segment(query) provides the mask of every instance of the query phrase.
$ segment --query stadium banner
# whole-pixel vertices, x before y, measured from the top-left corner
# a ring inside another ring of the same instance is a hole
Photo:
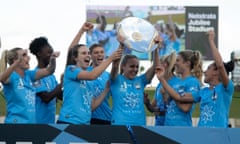
[[[215,41],[217,48],[218,46],[218,7],[186,7],[186,37],[185,41],[186,45],[186,49],[197,50],[199,50],[202,54],[204,60],[211,60],[213,59],[210,47],[208,41],[206,33],[210,30],[214,30],[216,35]]]

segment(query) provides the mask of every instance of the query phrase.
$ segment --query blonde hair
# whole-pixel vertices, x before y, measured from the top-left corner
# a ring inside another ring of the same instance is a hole
[[[184,50],[185,51],[181,51],[177,54],[181,55],[184,61],[190,61],[191,64],[190,65],[191,72],[193,76],[197,77],[202,84],[203,71],[202,68],[202,60],[200,51]]]
[[[165,75],[168,79],[169,78],[173,75],[175,62],[176,62],[176,57],[177,57],[175,52],[173,52],[168,55],[161,58],[160,61],[164,63],[168,63],[166,64],[168,65],[166,71],[165,70]]]
[[[14,48],[10,50],[4,50],[2,53],[0,61],[0,73],[6,70],[7,66],[7,64],[11,65],[14,61],[15,60],[18,58],[18,54],[17,51],[23,49],[21,48],[15,47],[17,48]]]

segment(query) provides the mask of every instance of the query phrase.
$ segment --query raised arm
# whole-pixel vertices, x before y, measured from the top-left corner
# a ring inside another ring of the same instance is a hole
[[[161,83],[164,89],[169,95],[170,97],[176,101],[184,103],[192,103],[194,101],[192,95],[190,93],[188,94],[183,95],[185,96],[180,96],[179,93],[176,92],[167,82],[164,77],[165,70],[163,66],[157,66],[156,71],[156,75],[158,79]]]
[[[77,79],[93,80],[97,78],[109,65],[112,61],[118,60],[120,59],[122,55],[122,51],[124,50],[121,49],[117,49],[113,54],[103,61],[100,65],[96,67],[91,71],[82,71],[79,73],[77,77],[79,78]]]
[[[181,96],[168,84],[164,77],[165,70],[163,66],[157,66],[155,70],[156,75],[158,79],[162,85],[164,89],[170,96],[172,98],[177,101],[179,100]]]
[[[226,87],[228,85],[229,79],[226,71],[224,66],[222,58],[216,46],[214,41],[215,37],[215,34],[213,30],[211,30],[207,33],[208,35],[208,39],[210,46],[213,56],[215,62],[218,70],[219,70],[221,79],[224,86]]]
[[[11,74],[17,66],[18,64],[16,63],[18,62],[14,63],[7,68],[5,72],[4,70],[0,75],[0,81],[3,83],[8,83],[9,82],[9,78]]]
[[[12,72],[15,71],[15,70],[20,64],[23,59],[23,54],[28,52],[26,51],[28,50],[23,50],[19,51],[18,55],[18,59],[14,60],[12,64],[7,68],[7,50],[3,52],[1,58],[1,66],[0,81],[3,83],[7,83],[9,82],[9,78]]]
[[[176,32],[175,29],[176,29],[174,23],[172,19],[172,15],[168,15],[168,21],[169,27],[172,33],[171,39],[175,41],[177,38]]]
[[[118,60],[113,61],[110,75],[110,79],[113,80],[115,79],[119,71],[119,67],[120,61],[122,59],[118,59]],[[122,50],[123,52],[124,47],[124,43],[123,45],[125,38],[120,35],[117,35],[117,40],[118,38],[119,44],[120,44],[118,49]]]
[[[110,79],[113,80],[115,79],[118,74],[119,70],[120,59],[118,60],[113,61],[110,75]]]
[[[85,31],[86,32],[89,30],[93,29],[93,24],[89,22],[85,22],[80,29],[72,41],[68,49],[69,50],[74,46],[78,44],[81,38]]]
[[[159,66],[159,49],[161,48],[163,40],[160,36],[159,36],[154,39],[155,43],[159,46],[154,50],[154,56],[153,65],[146,71],[145,76],[146,74],[146,79],[149,81],[151,81],[155,73],[155,69],[158,64]]]
[[[41,78],[49,75],[54,73],[55,72],[56,64],[56,59],[60,54],[60,52],[53,52],[51,56],[49,65],[45,68],[40,69],[36,72],[35,79],[36,80],[41,79]]]
[[[110,75],[110,79],[113,80],[115,79],[118,74],[119,70],[119,66],[121,58],[118,59],[113,61]],[[120,44],[118,50],[119,51],[123,51],[124,47],[124,45]]]

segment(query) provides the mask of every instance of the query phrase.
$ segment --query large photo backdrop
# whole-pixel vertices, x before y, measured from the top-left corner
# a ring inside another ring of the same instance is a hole
[[[123,19],[129,17],[136,17],[141,18],[146,20],[150,23],[157,29],[159,33],[164,39],[164,44],[159,54],[161,55],[165,55],[173,51],[179,51],[185,49],[184,35],[185,23],[185,7],[175,6],[133,6],[135,5],[127,6],[129,5],[123,6],[104,6],[86,5],[87,15],[87,20],[95,24],[94,30],[87,35],[87,45],[89,46],[94,43],[100,43],[104,44],[105,52],[108,57],[113,51],[117,49],[118,45],[116,38],[116,27],[119,22]],[[151,58],[151,53],[141,53],[134,51],[127,51],[126,49],[126,53],[130,53],[135,55],[139,57],[139,59],[143,60],[147,60]],[[105,29],[100,32],[97,31],[102,27]]]
[[[146,20],[154,26],[164,40],[163,48],[159,52],[160,56],[166,55],[174,51],[177,53],[182,50],[186,49],[199,50],[202,54],[204,60],[211,60],[212,56],[209,50],[209,46],[205,35],[208,30],[213,29],[215,30],[217,36],[218,36],[218,7],[210,7],[176,6],[149,6],[127,5],[123,6],[113,5],[100,6],[92,5],[86,5],[86,15],[87,21],[94,23],[94,31],[89,31],[86,37],[86,42],[88,47],[95,43],[100,43],[104,45],[106,56],[109,56],[113,51],[117,49],[118,45],[116,38],[116,28],[118,23],[122,20],[127,17],[138,17]],[[151,53],[141,53],[134,51],[129,50],[128,52],[126,49],[126,53],[130,53],[138,56],[142,60],[147,60],[151,59]],[[218,38],[216,37],[216,43],[218,42]]]

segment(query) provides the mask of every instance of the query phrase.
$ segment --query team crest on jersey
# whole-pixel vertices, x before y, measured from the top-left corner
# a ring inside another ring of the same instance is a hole
[[[195,86],[191,87],[190,86],[190,91],[197,91],[199,89]]]
[[[80,87],[86,88],[86,80],[80,80]]]
[[[77,67],[73,65],[69,67],[70,69],[70,71],[74,71]]]
[[[135,86],[136,89],[140,89],[141,87],[142,86],[138,83],[136,83]]]
[[[181,86],[178,87],[178,93],[180,96],[184,96],[185,92],[185,87],[181,85]]]
[[[120,91],[121,91],[125,92],[127,89],[127,84],[128,83],[124,82],[122,83],[121,83],[120,87]]]
[[[102,77],[98,77],[97,80],[102,81],[103,80]]]
[[[34,82],[33,85],[35,87],[39,87],[41,85],[41,81],[39,80],[38,80]]]
[[[22,79],[20,78],[18,82],[17,88],[19,89],[23,89],[24,88],[24,84]]]

